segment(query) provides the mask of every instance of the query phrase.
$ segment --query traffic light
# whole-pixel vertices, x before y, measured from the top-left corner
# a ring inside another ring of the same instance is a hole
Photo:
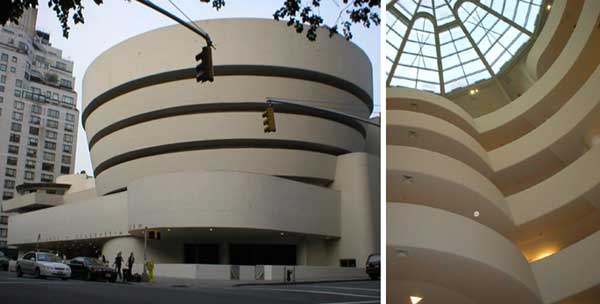
[[[269,106],[265,110],[262,115],[263,119],[264,131],[265,133],[272,132],[276,132],[275,121],[274,112],[273,107]]]
[[[161,239],[161,236],[160,231],[153,230],[149,230],[151,231],[148,231],[148,239],[152,239],[159,240]]]
[[[212,49],[209,45],[202,48],[202,52],[195,56],[196,61],[200,61],[196,68],[196,82],[204,82],[208,81],[213,82],[214,80],[214,74],[212,58]]]

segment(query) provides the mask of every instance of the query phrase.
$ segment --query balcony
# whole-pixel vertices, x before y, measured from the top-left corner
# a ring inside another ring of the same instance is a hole
[[[17,196],[12,199],[2,202],[2,209],[6,212],[10,212],[23,213],[56,206],[63,204],[63,196],[58,194],[49,194],[45,192],[34,192],[23,195]]]

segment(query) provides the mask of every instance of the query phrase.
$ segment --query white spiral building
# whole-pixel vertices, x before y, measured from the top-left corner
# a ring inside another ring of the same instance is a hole
[[[63,178],[62,183],[71,185],[59,206],[12,216],[9,243],[23,248],[32,247],[39,234],[44,245],[57,248],[96,248],[110,258],[120,251],[142,257],[143,229],[160,231],[162,240],[150,240],[148,251],[155,263],[237,264],[242,265],[363,265],[368,255],[379,250],[379,130],[338,114],[292,106],[275,105],[276,133],[263,133],[262,115],[268,97],[292,100],[367,118],[372,110],[372,66],[361,49],[340,37],[328,38],[325,30],[316,42],[309,42],[282,23],[257,19],[224,19],[199,22],[215,42],[213,54],[215,82],[196,83],[194,58],[205,42],[181,26],[169,26],[128,39],[103,53],[88,68],[84,81],[82,121],[87,134],[95,177],[95,185],[82,186],[83,176]]]

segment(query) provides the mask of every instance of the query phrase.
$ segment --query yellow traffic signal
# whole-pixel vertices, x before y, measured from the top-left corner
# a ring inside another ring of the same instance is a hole
[[[265,110],[262,115],[263,119],[264,131],[265,133],[272,132],[276,132],[275,120],[274,113],[274,109],[270,106],[265,109]]]

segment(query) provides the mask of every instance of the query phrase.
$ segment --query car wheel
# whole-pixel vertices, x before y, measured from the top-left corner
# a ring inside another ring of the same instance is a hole
[[[22,277],[23,275],[23,271],[22,273],[21,267],[17,267],[16,271],[17,277]]]
[[[67,281],[69,279],[67,278],[60,278],[64,281]]]
[[[44,277],[42,276],[39,268],[36,268],[34,274],[35,277],[38,278],[43,279]]]

